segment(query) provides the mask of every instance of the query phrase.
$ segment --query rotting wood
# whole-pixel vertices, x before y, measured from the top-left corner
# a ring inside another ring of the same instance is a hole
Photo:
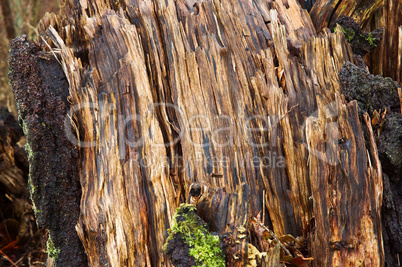
[[[378,156],[373,152],[367,152],[355,103],[346,104],[340,95],[338,72],[344,63],[352,60],[352,53],[342,33],[331,33],[326,29],[318,37],[307,12],[295,0],[246,2],[233,0],[213,1],[153,1],[139,2],[65,1],[60,16],[48,15],[40,22],[38,30],[60,61],[69,84],[70,116],[77,128],[71,131],[68,137],[80,147],[79,177],[82,189],[80,217],[77,229],[91,266],[170,266],[163,249],[167,229],[177,206],[188,198],[191,183],[207,184],[213,190],[223,190],[232,197],[246,185],[249,192],[241,202],[229,201],[227,205],[240,205],[242,212],[230,214],[235,226],[244,224],[250,216],[256,216],[262,209],[266,209],[264,220],[277,235],[301,235],[303,227],[315,216],[316,230],[310,242],[312,266],[330,266],[334,264],[383,264],[380,215],[382,192],[382,179],[378,179],[380,166],[371,164],[369,160]],[[229,264],[240,267],[246,260],[248,246],[241,241],[235,248],[238,257]],[[50,52],[44,41],[40,41],[42,50]],[[278,251],[272,250],[269,255],[274,259]],[[26,90],[15,85],[15,92]],[[222,225],[220,219],[215,217],[216,225]],[[235,227],[230,234],[236,238]],[[232,206],[225,212],[237,210]],[[265,208],[262,197],[265,190]]]
[[[384,77],[390,77],[402,84],[402,2],[398,0],[355,1],[335,0],[328,1],[324,0],[316,1],[310,13],[312,20],[318,32],[327,27],[335,27],[334,23],[341,15],[345,15],[354,19],[360,25],[361,29],[368,32],[376,30],[379,28],[384,28],[384,35],[381,44],[371,53],[364,58],[369,68],[371,73],[380,75]]]
[[[383,232],[385,256],[385,261],[387,266],[399,265],[400,261],[398,257],[402,252],[402,236],[400,231],[401,227],[400,219],[402,215],[402,209],[400,208],[402,201],[402,197],[396,192],[402,176],[402,163],[396,159],[402,158],[398,151],[402,151],[401,133],[402,121],[401,116],[397,110],[400,105],[388,105],[391,102],[395,103],[396,98],[395,94],[385,91],[390,83],[390,78],[381,81],[382,78],[374,77],[359,79],[356,83],[361,83],[371,86],[370,83],[378,84],[381,86],[374,86],[376,89],[372,91],[374,95],[370,101],[379,108],[374,112],[382,112],[380,124],[374,125],[378,143],[379,156],[383,166],[384,194],[382,214]],[[364,67],[366,63],[371,73],[380,75],[384,77],[390,77],[398,82],[400,87],[402,83],[402,10],[401,1],[397,0],[384,0],[379,9],[371,14],[371,18],[363,20],[364,16],[361,16],[357,13],[353,13],[360,17],[360,30],[373,33],[365,39],[373,43],[378,41],[377,37],[373,35],[380,28],[384,28],[384,34],[381,43],[375,45],[374,51],[364,56],[365,63],[361,59],[359,65]],[[320,25],[330,25],[333,18],[324,15],[330,13],[335,14],[332,6],[328,5],[326,10],[316,8],[315,14],[311,13],[316,26],[321,27]],[[337,17],[343,14],[350,15],[349,9],[342,6],[342,1],[340,5],[335,8],[340,11],[335,13]],[[378,98],[378,93],[383,90],[386,92],[382,98]],[[359,56],[354,55],[355,65],[358,58]],[[356,45],[357,40],[353,40],[352,44]],[[321,0],[319,4],[328,3]],[[377,1],[372,1],[371,4],[375,5]],[[384,98],[392,101],[384,101]],[[382,103],[380,106],[378,102]]]
[[[401,87],[402,83],[402,9],[402,2],[398,0],[385,0],[383,8],[372,19],[369,26],[373,29],[379,25],[385,29],[383,41],[375,51],[366,60],[373,74],[378,74],[384,77],[390,77],[398,82]]]
[[[335,27],[334,23],[341,15],[345,15],[352,18],[360,25],[364,27],[369,23],[373,16],[375,16],[377,11],[389,0],[373,0],[375,1],[367,0],[363,1],[351,0],[329,0],[331,1],[323,0],[317,0],[314,4],[310,12],[311,17],[314,24],[317,30],[320,31],[327,27]]]

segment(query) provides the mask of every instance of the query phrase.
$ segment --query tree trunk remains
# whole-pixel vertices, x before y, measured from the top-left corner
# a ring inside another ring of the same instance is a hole
[[[364,28],[368,24],[370,20],[376,13],[388,0],[377,0],[373,1],[369,0],[361,1],[351,0],[332,0],[328,1],[322,0],[317,0],[314,4],[313,8],[310,12],[312,20],[318,32],[322,30],[326,27],[333,27],[336,21],[341,15],[345,15],[352,18],[360,25]]]
[[[401,87],[402,79],[402,2],[398,0],[385,0],[383,1],[334,1],[317,1],[313,9],[310,13],[317,29],[333,24],[342,15],[350,16],[360,24],[360,28],[351,42],[352,47],[362,48],[362,37],[374,41],[374,50],[363,57],[371,73],[380,75],[384,77],[390,77],[398,82],[397,86]],[[374,128],[379,128],[377,144],[379,151],[379,156],[383,168],[384,194],[382,216],[385,257],[387,266],[395,266],[400,265],[400,256],[402,252],[402,196],[400,192],[402,181],[402,118],[399,105],[391,106],[387,104],[386,117]],[[376,89],[372,91],[376,102],[385,102],[385,98],[396,100],[397,96],[386,90],[383,98],[378,100],[378,91],[381,91],[381,87],[389,89],[389,78],[382,80],[378,77],[366,79],[365,83],[369,83],[371,87]],[[361,6],[371,6],[363,12],[358,12]],[[376,38],[383,28],[383,39]],[[385,106],[380,107],[383,113]],[[354,59],[359,58],[355,54]],[[402,99],[400,94],[400,103]]]
[[[326,27],[333,27],[336,21],[341,15],[345,15],[354,19],[361,27],[367,31],[372,31],[380,28],[384,28],[384,34],[382,42],[372,53],[367,55],[365,60],[372,73],[386,77],[390,77],[402,84],[402,2],[399,0],[354,1],[338,0],[319,0],[315,2],[310,14],[318,33]]]
[[[63,220],[48,217],[40,222],[49,229],[56,251],[55,259],[58,266],[86,266],[85,260],[76,260],[73,265],[66,255],[83,255],[80,246],[65,247],[76,240],[71,230],[74,223],[91,266],[171,266],[163,248],[175,209],[180,203],[189,201],[190,185],[195,182],[213,190],[196,204],[203,219],[220,234],[230,232],[232,240],[238,240],[238,228],[248,226],[248,219],[262,211],[262,220],[279,236],[285,234],[299,235],[311,219],[315,217],[315,229],[308,243],[313,266],[382,266],[384,262],[381,227],[382,179],[381,166],[369,117],[364,115],[364,124],[360,123],[356,100],[348,103],[341,94],[338,73],[344,63],[352,60],[352,52],[342,33],[325,30],[318,36],[308,14],[295,0],[263,1],[124,1],[110,2],[84,1],[65,1],[58,16],[50,14],[43,18],[38,27],[41,38],[36,46],[22,38],[14,40],[10,59],[11,81],[29,145],[32,149],[30,179],[45,201],[33,198],[40,214],[42,209],[49,213],[49,202],[60,203],[50,210],[62,218],[69,212],[73,219],[63,228]],[[63,93],[54,96],[61,106],[70,108],[63,129],[57,116],[66,110],[55,110],[44,82],[48,69],[35,67],[34,71],[21,67],[21,54],[30,59],[49,61],[49,68],[54,68],[54,55],[59,61],[68,83],[68,96]],[[34,138],[43,122],[54,136],[62,136],[58,147],[49,152],[54,158],[79,148],[79,159],[73,154],[57,162],[65,172],[40,172],[40,178],[33,167],[46,163]],[[247,265],[248,238],[233,244],[237,257],[227,257],[226,262],[231,266]],[[75,184],[78,178],[81,185],[81,200],[78,211],[74,203],[78,189]],[[272,264],[279,264],[276,251],[271,249],[268,257]],[[66,241],[61,238],[67,232],[72,235]],[[28,103],[39,97],[36,107]],[[36,47],[28,51],[23,48],[29,46]]]
[[[383,6],[372,19],[370,23],[371,29],[382,27],[385,29],[382,43],[367,59],[368,64],[372,73],[381,75],[385,77],[390,77],[395,80],[401,85],[402,83],[402,2],[398,0],[385,0]]]

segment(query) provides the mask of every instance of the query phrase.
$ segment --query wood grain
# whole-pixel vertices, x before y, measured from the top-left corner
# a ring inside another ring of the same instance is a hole
[[[369,163],[377,159],[374,145],[367,151],[355,103],[346,104],[340,95],[338,73],[344,63],[352,60],[352,53],[342,33],[331,33],[326,29],[318,36],[308,14],[296,0],[262,1],[191,1],[158,0],[109,2],[85,1],[66,1],[59,16],[47,15],[39,25],[43,50],[50,50],[44,41],[58,54],[70,87],[71,117],[76,127],[77,144],[81,147],[80,178],[82,188],[81,213],[76,229],[85,248],[90,266],[170,266],[169,261],[163,251],[167,231],[176,207],[187,200],[191,183],[205,184],[229,204],[224,218],[215,218],[217,230],[224,231],[224,221],[232,222],[231,231],[236,239],[236,227],[246,225],[248,217],[266,209],[264,220],[277,235],[287,234],[301,235],[303,227],[314,216],[318,227],[310,244],[313,266],[383,265],[380,216],[382,192],[381,166]],[[247,242],[241,242],[235,248],[241,257],[230,264],[242,266],[247,260]],[[269,258],[275,263],[276,252],[272,250]]]

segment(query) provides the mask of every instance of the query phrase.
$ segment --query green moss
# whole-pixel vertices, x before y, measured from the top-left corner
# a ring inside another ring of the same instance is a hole
[[[224,255],[220,246],[219,236],[215,236],[209,233],[204,222],[196,215],[195,210],[196,209],[194,205],[186,204],[181,204],[176,210],[172,224],[168,232],[169,236],[165,245],[165,250],[167,249],[168,243],[178,235],[181,235],[189,246],[189,254],[194,257],[197,266],[225,266]]]
[[[48,255],[55,260],[58,256],[60,252],[60,249],[55,247],[53,242],[50,236],[50,232],[49,235],[49,237],[46,244],[47,250]]]
[[[346,40],[350,43],[353,39],[355,35],[355,32],[353,30],[346,28],[341,28],[341,29],[345,36]]]
[[[368,33],[368,36],[364,39],[367,40],[369,42],[370,46],[377,47],[377,43],[376,45],[374,41],[376,40],[371,33]],[[364,37],[363,34],[362,37]]]

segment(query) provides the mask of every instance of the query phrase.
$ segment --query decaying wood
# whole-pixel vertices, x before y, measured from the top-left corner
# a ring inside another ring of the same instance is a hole
[[[379,28],[385,28],[383,39],[381,43],[375,51],[371,54],[366,56],[366,62],[369,67],[371,72],[386,77],[390,77],[402,84],[402,16],[402,3],[398,0],[355,1],[348,1],[336,0],[330,1],[321,0],[316,1],[310,13],[312,20],[318,32],[327,27],[333,27],[335,22],[342,14],[352,18],[366,31],[373,31]]]
[[[371,28],[376,27],[379,25],[385,29],[383,42],[374,52],[368,60],[371,71],[375,74],[381,75],[385,77],[390,77],[402,84],[402,10],[402,5],[401,1],[395,0],[386,0],[382,9],[381,12],[372,19]]]
[[[191,183],[205,184],[210,188],[199,209],[201,217],[212,224],[220,233],[229,231],[235,241],[238,227],[246,225],[250,217],[265,209],[263,221],[279,236],[284,234],[301,235],[304,226],[315,216],[316,229],[309,243],[314,266],[384,265],[380,215],[382,199],[381,169],[374,142],[366,146],[356,102],[347,103],[341,96],[338,73],[344,63],[352,60],[352,52],[341,32],[332,33],[325,29],[318,37],[308,14],[295,0],[265,1],[153,1],[138,2],[69,1],[64,3],[61,15],[47,15],[40,23],[41,49],[57,55],[69,84],[70,121],[74,125],[66,137],[80,148],[79,171],[82,193],[77,231],[91,266],[170,266],[169,261],[163,250],[167,231],[176,207],[189,199]],[[226,260],[231,266],[243,266],[247,260],[247,240],[243,239],[233,247],[237,256]],[[20,112],[27,100],[17,94],[26,89],[14,85]],[[276,250],[271,249],[268,259],[279,265]],[[374,139],[368,123],[369,138]]]
[[[369,0],[361,1],[351,0],[353,1],[345,0],[317,0],[314,4],[310,12],[311,18],[317,30],[320,31],[325,28],[333,27],[335,22],[340,15],[345,15],[352,18],[360,25],[364,27],[369,23],[371,18],[376,15],[376,13],[384,4],[384,2],[389,2],[389,0],[375,0],[373,1]]]
[[[400,178],[402,174],[402,162],[398,160],[402,157],[399,153],[402,149],[402,130],[402,118],[399,110],[399,105],[388,105],[397,101],[397,96],[387,91],[391,80],[382,80],[377,77],[359,80],[358,84],[362,82],[377,89],[372,91],[374,99],[373,103],[382,101],[382,105],[376,104],[376,109],[369,112],[382,112],[380,123],[375,126],[376,134],[379,138],[378,142],[379,156],[383,166],[384,193],[385,197],[383,201],[382,217],[384,242],[385,258],[387,266],[399,265],[399,256],[402,252],[402,236],[400,231],[401,227],[402,209],[399,208],[402,198],[396,191],[400,186]],[[401,1],[396,0],[385,0],[377,11],[371,10],[371,18],[355,12],[351,14],[342,1],[334,10],[332,5],[323,6],[324,1],[318,2],[316,8],[311,14],[316,27],[320,27],[324,25],[330,25],[335,18],[330,17],[325,15],[332,14],[337,16],[346,15],[352,16],[361,24],[359,31],[366,32],[372,32],[370,37],[372,41],[378,42],[379,40],[375,33],[379,33],[380,28],[384,28],[382,42],[374,44],[375,48],[372,53],[367,54],[364,58],[370,72],[386,77],[390,77],[398,82],[400,88],[402,81],[401,75],[402,53],[402,15]],[[360,48],[359,41],[353,38],[350,45]],[[378,91],[384,91],[384,99],[378,99]],[[372,5],[376,5],[376,1],[372,1]],[[364,65],[362,59],[360,65]],[[325,9],[320,10],[319,6]],[[354,59],[359,57],[354,55]],[[386,101],[388,104],[383,105]]]
[[[27,187],[28,169],[28,159],[22,146],[25,142],[23,131],[18,122],[9,111],[5,107],[1,107],[0,110],[0,261],[3,266],[14,266],[31,265],[34,261],[38,264],[46,261],[47,256],[41,241],[41,235],[45,234],[36,224],[32,203],[29,199],[29,192]]]

